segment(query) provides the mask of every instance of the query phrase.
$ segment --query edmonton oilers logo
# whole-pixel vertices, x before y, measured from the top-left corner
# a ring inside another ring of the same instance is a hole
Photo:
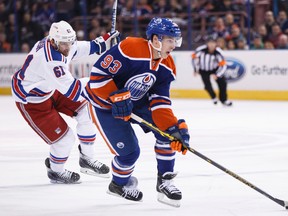
[[[225,77],[228,83],[229,82],[233,82],[237,81],[243,77],[245,75],[246,71],[245,65],[240,61],[237,59],[232,58],[228,57],[227,59],[226,57],[227,67],[227,68],[225,72]]]
[[[126,87],[130,90],[131,96],[131,100],[133,100],[135,101],[140,99],[145,95],[155,82],[156,81],[156,77],[153,74],[149,73],[144,73],[132,77],[126,82],[125,87]]]

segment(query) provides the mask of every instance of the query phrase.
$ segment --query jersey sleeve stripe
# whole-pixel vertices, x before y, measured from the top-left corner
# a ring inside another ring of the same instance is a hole
[[[94,76],[98,76],[99,74],[102,75],[107,75],[107,73],[104,73],[106,72],[100,70],[97,68],[93,66],[91,70],[91,74],[89,75]]]
[[[85,88],[86,92],[85,96],[87,100],[94,104],[96,103],[96,105],[100,106],[102,108],[107,109],[111,109],[111,104],[110,104],[106,101],[100,98],[94,94],[93,93],[89,87],[87,85]]]
[[[151,106],[151,111],[154,111],[158,109],[164,109],[162,108],[167,109],[171,109],[171,105],[166,105],[161,104],[157,105],[156,107],[156,105],[152,107]]]
[[[37,88],[35,88],[31,90],[30,91],[28,94],[28,96],[38,96],[43,97],[51,93],[51,91],[49,92],[44,92]]]
[[[21,81],[18,80],[14,77],[13,76],[12,83],[12,89],[15,94],[18,98],[24,102],[26,102],[26,95],[22,92],[20,86],[19,88],[19,84],[21,87]]]
[[[104,81],[111,80],[111,77],[110,76],[106,76],[98,75],[99,76],[94,76],[90,78],[91,82],[97,83],[98,81],[98,83]]]
[[[156,107],[161,106],[170,106],[171,105],[171,101],[164,100],[158,99],[160,100],[154,100],[150,102],[150,106],[152,110],[153,109]]]
[[[81,91],[81,83],[80,81],[75,79],[74,82],[73,82],[65,95],[68,98],[74,101],[77,101],[80,95]]]

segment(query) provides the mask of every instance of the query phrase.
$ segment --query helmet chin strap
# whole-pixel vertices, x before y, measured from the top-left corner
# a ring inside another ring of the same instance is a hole
[[[162,43],[163,42],[159,41],[160,47],[158,48],[156,48],[152,43],[150,39],[149,42],[150,44],[153,48],[154,49],[158,51],[158,57],[161,58],[162,57],[161,54]]]

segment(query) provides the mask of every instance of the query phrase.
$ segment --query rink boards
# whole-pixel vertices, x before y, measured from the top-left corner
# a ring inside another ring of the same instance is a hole
[[[228,81],[228,90],[229,98],[234,99],[272,100],[288,100],[288,66],[286,58],[288,51],[284,50],[257,50],[253,51],[224,51],[228,67],[225,75]],[[191,55],[193,51],[174,51],[172,54],[176,64],[177,72],[177,80],[171,85],[171,96],[177,98],[208,98],[208,94],[203,89],[203,85],[200,76],[194,76],[191,61]],[[19,69],[25,60],[26,54],[0,54],[0,94],[11,94],[10,85],[12,74]],[[71,73],[78,77],[88,76],[93,63],[97,60],[98,55],[93,55],[87,58],[73,62],[70,67]],[[213,86],[217,91],[217,85],[212,80]]]

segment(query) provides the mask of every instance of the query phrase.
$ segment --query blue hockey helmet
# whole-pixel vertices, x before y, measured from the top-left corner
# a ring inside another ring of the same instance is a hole
[[[146,33],[148,41],[149,40],[151,40],[153,35],[157,35],[161,42],[163,36],[167,36],[175,38],[177,47],[180,47],[182,43],[181,31],[177,24],[170,19],[168,18],[164,18],[154,17],[150,22],[147,27]]]

